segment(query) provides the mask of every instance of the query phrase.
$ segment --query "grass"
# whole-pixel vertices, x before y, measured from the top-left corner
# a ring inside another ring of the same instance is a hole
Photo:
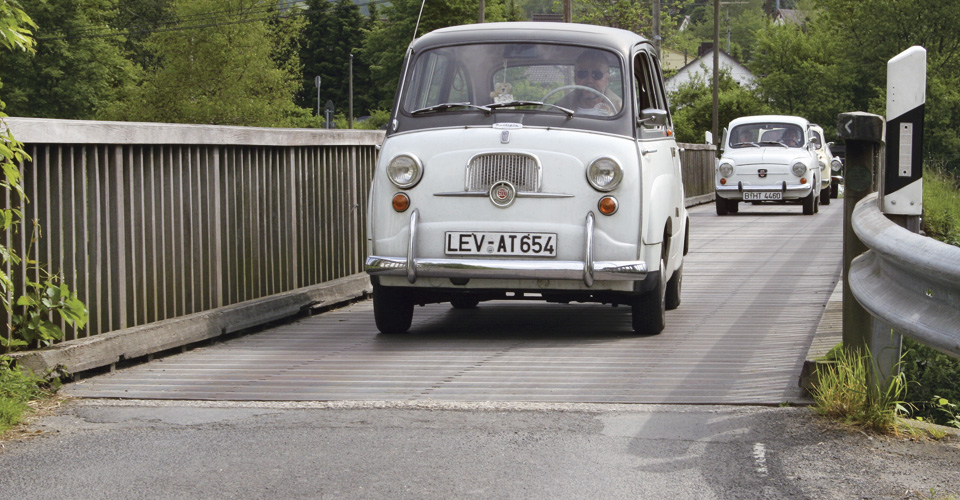
[[[943,168],[933,167],[925,167],[923,175],[923,207],[924,213],[922,229],[928,236],[955,246],[960,246],[960,179]]]
[[[20,422],[23,416],[29,409],[30,401],[39,399],[50,394],[46,387],[49,386],[41,378],[28,374],[13,366],[11,361],[7,358],[0,356],[0,433],[5,432]]]
[[[819,365],[818,370],[818,381],[812,392],[815,403],[814,409],[817,413],[869,431],[885,434],[895,434],[899,432],[898,417],[906,413],[907,404],[901,400],[905,393],[906,385],[905,378],[902,373],[893,378],[889,386],[885,388],[877,387],[871,388],[868,384],[872,361],[869,354],[850,353],[841,348],[833,348],[826,358],[833,363]]]

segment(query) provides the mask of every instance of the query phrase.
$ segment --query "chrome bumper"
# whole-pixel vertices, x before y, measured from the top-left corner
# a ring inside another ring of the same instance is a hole
[[[419,221],[419,210],[414,210],[410,217],[408,252],[406,257],[369,256],[366,260],[365,272],[373,276],[406,276],[408,282],[413,283],[420,277],[433,277],[471,279],[534,279],[557,280],[582,280],[587,287],[592,286],[595,280],[630,281],[641,281],[647,277],[646,263],[641,261],[593,261],[594,213],[588,212],[585,223],[585,261],[556,261],[515,259],[461,258],[426,259],[417,257],[417,228]]]
[[[781,192],[785,194],[802,194],[811,191],[811,184],[788,185],[785,180],[780,186],[773,185],[761,186],[744,186],[741,180],[736,186],[716,186],[716,192],[726,198],[730,198],[727,195],[741,194],[745,192]]]

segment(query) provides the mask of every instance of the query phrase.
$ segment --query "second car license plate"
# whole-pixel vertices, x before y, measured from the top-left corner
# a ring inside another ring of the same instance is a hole
[[[782,200],[782,192],[743,192],[743,200],[748,201],[755,201],[753,200],[761,201]]]
[[[449,231],[445,233],[444,250],[446,255],[480,255],[513,256],[556,257],[557,252],[557,233],[492,232]]]

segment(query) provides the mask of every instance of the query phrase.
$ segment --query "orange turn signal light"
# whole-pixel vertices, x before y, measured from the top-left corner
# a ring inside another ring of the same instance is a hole
[[[392,203],[393,209],[398,212],[403,212],[409,208],[410,204],[410,199],[406,194],[402,193],[397,193],[393,196]]]
[[[601,198],[598,204],[598,210],[604,215],[613,215],[618,209],[618,201],[612,196],[605,196]]]
[[[805,178],[801,178],[800,181],[801,184],[805,184],[807,183],[807,179]]]
[[[721,178],[720,180],[720,184],[723,185],[725,185],[727,181],[725,178]]]

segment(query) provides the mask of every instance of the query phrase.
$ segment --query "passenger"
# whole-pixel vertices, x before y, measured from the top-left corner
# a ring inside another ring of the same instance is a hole
[[[610,79],[610,69],[606,55],[602,51],[590,49],[582,52],[575,63],[574,74],[574,80],[576,85],[596,90],[596,92],[582,89],[577,89],[559,101],[557,105],[573,109],[578,114],[600,115],[609,116],[617,113],[622,108],[622,98],[609,89]],[[612,102],[615,108],[611,109],[610,102]],[[603,96],[608,98],[609,102]]]
[[[738,133],[738,138],[735,145],[744,144],[750,144],[754,142],[752,136],[751,132],[747,129],[743,128],[745,129],[741,129]]]

